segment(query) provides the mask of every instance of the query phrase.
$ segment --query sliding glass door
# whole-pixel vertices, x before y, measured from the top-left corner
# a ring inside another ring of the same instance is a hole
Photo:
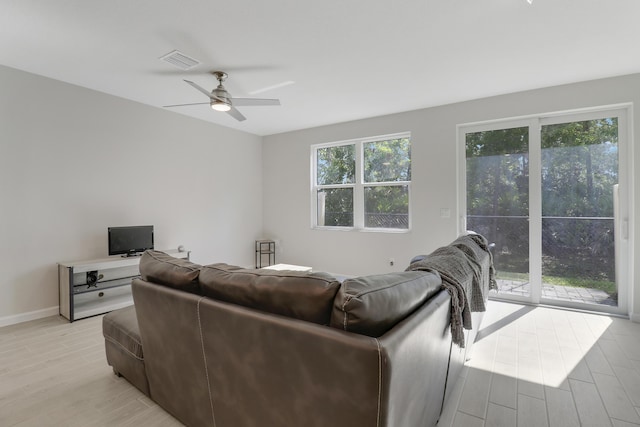
[[[494,246],[493,252],[495,265],[499,273],[500,290],[522,297],[530,298],[530,277],[529,198],[529,127],[515,127],[511,128],[469,132],[465,134],[466,166],[466,215],[467,229],[475,231],[487,237]]]
[[[619,161],[618,120],[616,116],[596,119],[543,125],[541,130],[542,204],[542,276],[543,282],[542,297],[557,300],[618,306],[618,293],[615,270],[615,206],[619,177]]]
[[[626,126],[626,108],[578,114],[528,118],[524,120],[460,127],[460,137],[464,152],[461,204],[464,208],[463,227],[481,233],[493,244],[494,263],[498,274],[499,298],[614,312],[626,312],[626,286],[627,247],[626,214],[628,207],[625,164],[619,160],[625,158]]]

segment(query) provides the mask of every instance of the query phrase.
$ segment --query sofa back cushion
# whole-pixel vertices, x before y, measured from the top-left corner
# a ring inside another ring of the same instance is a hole
[[[186,291],[199,294],[200,292],[198,281],[201,266],[184,259],[174,257],[163,252],[152,250],[147,250],[142,255],[139,266],[141,276],[143,280]]]
[[[427,300],[441,289],[442,282],[438,273],[422,271],[402,272],[359,277],[345,280],[337,294],[334,302],[330,325],[340,329],[374,337],[378,337],[382,335],[396,324],[411,314]]]
[[[245,269],[227,264],[214,264],[202,267],[199,278],[202,294],[212,298],[272,313],[321,324],[328,324],[330,319],[333,301],[341,284],[333,277],[325,273]]]

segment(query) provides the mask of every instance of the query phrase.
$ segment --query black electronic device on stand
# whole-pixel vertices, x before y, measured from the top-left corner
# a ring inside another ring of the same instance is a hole
[[[154,229],[153,225],[146,225],[142,226],[108,227],[108,250],[109,256],[116,255],[121,255],[125,257],[140,256],[145,250],[154,249]]]

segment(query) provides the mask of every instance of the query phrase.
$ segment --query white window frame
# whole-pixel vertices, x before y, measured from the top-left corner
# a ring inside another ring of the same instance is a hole
[[[311,228],[321,230],[378,232],[393,233],[406,233],[411,230],[412,224],[411,181],[364,182],[364,144],[392,139],[411,138],[411,132],[399,133],[352,139],[328,143],[316,144],[311,146],[311,169],[311,186],[310,190],[311,198]],[[381,228],[365,227],[364,192],[365,187],[374,187],[377,186],[407,186],[409,199],[408,208],[408,227],[404,229],[392,228]],[[341,184],[317,185],[317,150],[323,148],[355,145],[355,183]],[[317,191],[325,188],[353,188],[353,227],[341,226],[330,226],[318,225],[318,203]]]

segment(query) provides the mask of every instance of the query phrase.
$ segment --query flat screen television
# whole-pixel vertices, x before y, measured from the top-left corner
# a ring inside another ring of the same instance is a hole
[[[136,256],[149,249],[154,249],[154,227],[151,225],[146,225],[142,226],[108,227],[108,251],[110,256],[113,255]]]

